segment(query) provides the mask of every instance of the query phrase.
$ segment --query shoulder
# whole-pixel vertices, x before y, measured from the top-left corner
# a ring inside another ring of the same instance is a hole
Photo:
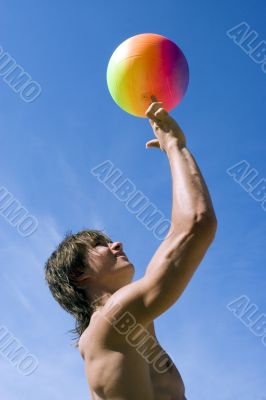
[[[135,317],[136,313],[133,306],[135,294],[138,283],[134,282],[120,289],[111,296],[100,310],[95,312],[92,316],[89,325],[79,338],[78,346],[80,353],[83,359],[92,352],[95,353],[98,349],[99,351],[103,348],[107,348],[111,349],[120,345],[124,347],[126,344],[117,325],[120,320],[122,325],[124,319],[128,319],[131,315],[131,320],[126,323],[138,323]]]
[[[100,310],[102,311],[97,311],[92,315],[89,326],[85,330],[80,337],[78,344],[79,351],[83,359],[87,358],[93,358],[97,354],[104,348],[108,348],[110,349],[114,346],[115,342],[115,332],[112,328],[112,322],[110,319],[110,313],[105,313],[107,312]]]
[[[143,293],[145,290],[144,278],[142,278],[125,286],[118,290],[109,298],[101,309],[93,314],[89,325],[83,333],[80,338],[78,345],[81,354],[84,359],[84,350],[88,351],[88,348],[98,348],[102,346],[109,347],[122,342],[122,337],[117,328],[118,321],[123,322],[123,319],[127,319],[127,323],[139,323],[147,328],[152,329],[152,333],[154,333],[153,325],[150,320],[148,325],[141,316],[139,310],[143,311]]]
[[[80,337],[78,343],[78,348],[81,355],[84,360],[85,356],[85,350],[89,347],[91,347],[87,345],[89,344],[93,337],[93,333],[95,333],[95,321],[97,318],[98,314],[96,311],[91,317],[89,326],[86,328]],[[97,332],[97,327],[96,330]]]

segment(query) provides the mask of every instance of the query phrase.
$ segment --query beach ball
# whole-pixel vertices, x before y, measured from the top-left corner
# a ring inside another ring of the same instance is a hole
[[[166,37],[158,34],[148,33],[144,33],[129,38],[120,44],[113,53],[109,61],[107,69],[107,85],[110,93],[114,101],[125,111],[135,116],[141,117],[145,117],[145,112],[155,97],[157,101],[162,102],[165,109],[169,111],[178,105],[183,97],[188,87],[189,75],[189,70],[187,61],[181,49],[172,41]]]

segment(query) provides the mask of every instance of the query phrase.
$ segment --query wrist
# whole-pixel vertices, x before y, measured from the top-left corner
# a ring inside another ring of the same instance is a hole
[[[180,150],[185,147],[185,143],[183,142],[182,144],[181,141],[177,138],[172,138],[168,140],[165,146],[165,149],[166,153],[170,152],[174,149],[180,149]]]

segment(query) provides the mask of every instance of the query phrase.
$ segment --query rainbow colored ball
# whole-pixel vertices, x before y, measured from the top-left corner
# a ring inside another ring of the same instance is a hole
[[[154,98],[158,101],[162,102],[165,109],[169,111],[178,105],[183,97],[188,86],[189,76],[189,70],[187,61],[181,50],[174,42],[163,36],[158,34],[146,33],[131,37],[120,44],[113,53],[109,61],[107,71],[107,82],[108,88],[113,99],[123,110],[135,116],[141,117],[145,117],[145,113]]]

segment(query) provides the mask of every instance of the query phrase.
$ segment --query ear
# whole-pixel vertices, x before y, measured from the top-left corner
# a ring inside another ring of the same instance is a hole
[[[78,277],[76,277],[75,282],[76,282],[76,286],[79,288],[83,289],[85,285],[86,287],[87,285],[91,280],[91,276],[90,276],[86,273],[85,275],[84,273],[82,274]]]

